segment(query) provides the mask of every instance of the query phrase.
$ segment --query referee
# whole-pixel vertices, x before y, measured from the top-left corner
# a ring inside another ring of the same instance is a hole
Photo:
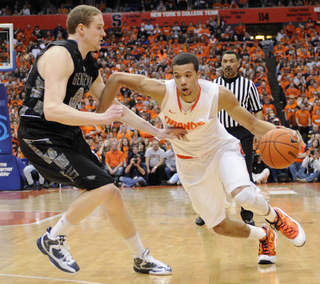
[[[263,120],[262,109],[258,92],[253,82],[250,80],[240,76],[239,77],[238,70],[240,66],[239,55],[234,50],[230,50],[223,53],[221,63],[223,71],[223,76],[214,80],[214,82],[227,88],[235,95],[241,106],[250,111],[259,119]],[[253,139],[254,135],[247,129],[240,125],[229,116],[225,110],[221,110],[219,113],[219,118],[221,123],[231,135],[240,140],[245,156],[247,168],[252,182],[253,182],[252,175],[252,165]],[[253,218],[253,213],[241,207],[241,216],[244,222],[251,225],[255,225]],[[196,220],[196,224],[200,226],[205,224],[204,220],[199,216]]]

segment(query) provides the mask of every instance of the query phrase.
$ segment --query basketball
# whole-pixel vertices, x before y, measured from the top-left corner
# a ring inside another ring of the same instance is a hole
[[[291,165],[296,159],[300,150],[300,143],[297,137],[295,137],[291,131],[287,129],[280,128],[269,131],[261,138],[259,147],[260,155],[265,164],[273,168],[278,169],[282,169],[287,167]]]

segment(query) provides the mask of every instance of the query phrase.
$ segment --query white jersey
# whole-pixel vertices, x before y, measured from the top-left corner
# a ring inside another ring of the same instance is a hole
[[[237,139],[230,135],[220,123],[218,117],[218,109],[219,85],[205,80],[198,80],[201,90],[198,98],[193,105],[188,111],[184,111],[182,107],[182,103],[178,93],[177,86],[173,78],[172,80],[166,81],[166,94],[161,106],[161,112],[159,116],[165,128],[174,127],[181,127],[189,131],[184,140],[174,139],[170,140],[173,146],[175,153],[179,155],[194,157],[199,157],[211,151],[216,151],[222,149],[227,149],[227,145],[230,143],[239,143]]]

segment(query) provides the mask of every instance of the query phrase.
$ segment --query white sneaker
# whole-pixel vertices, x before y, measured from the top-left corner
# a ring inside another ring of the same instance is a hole
[[[160,275],[171,275],[172,271],[171,267],[162,262],[155,259],[151,256],[149,252],[149,248],[147,248],[144,253],[143,252],[142,258],[134,258],[134,271],[141,273],[147,274]]]
[[[50,236],[51,227],[49,227],[46,233],[40,237],[37,241],[37,245],[39,249],[43,254],[48,256],[52,264],[64,272],[71,273],[77,273],[80,269],[78,265],[72,257],[69,251],[70,247],[66,241],[67,236],[57,236],[56,238],[52,239]]]

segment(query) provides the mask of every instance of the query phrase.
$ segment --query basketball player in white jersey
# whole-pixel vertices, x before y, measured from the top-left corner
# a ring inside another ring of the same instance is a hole
[[[276,257],[277,233],[265,225],[261,227],[250,226],[239,220],[229,218],[226,213],[226,208],[230,205],[227,201],[225,192],[231,195],[239,205],[260,215],[264,216],[273,228],[278,230],[292,242],[297,247],[303,246],[306,241],[305,233],[299,223],[291,218],[279,208],[272,208],[266,201],[258,188],[250,181],[242,151],[238,140],[227,132],[219,122],[217,113],[224,108],[232,118],[256,135],[261,136],[275,128],[274,124],[259,120],[253,116],[239,104],[234,95],[225,87],[200,79],[199,62],[195,55],[187,53],[181,53],[173,59],[172,66],[174,79],[165,82],[147,78],[143,76],[119,72],[112,75],[102,96],[98,111],[102,111],[115,102],[114,98],[120,87],[124,86],[154,98],[161,106],[160,117],[165,127],[180,127],[187,130],[186,136],[171,141],[173,147],[177,157],[177,171],[181,182],[190,197],[193,207],[202,217],[209,228],[213,228],[214,232],[225,236],[255,239],[261,241],[258,256],[258,264],[269,264],[275,262]]]

